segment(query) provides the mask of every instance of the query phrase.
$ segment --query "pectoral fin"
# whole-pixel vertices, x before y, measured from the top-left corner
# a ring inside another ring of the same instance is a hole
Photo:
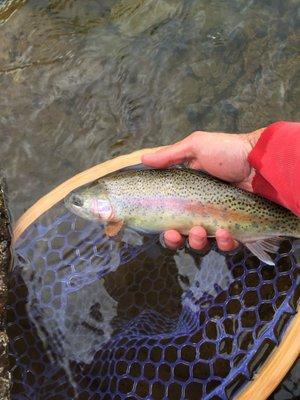
[[[123,226],[123,221],[118,221],[116,222],[110,222],[106,225],[105,230],[106,235],[107,235],[110,237],[115,236],[119,233]]]
[[[134,246],[142,246],[144,242],[143,237],[141,234],[133,230],[127,228],[127,230],[125,227],[122,237],[122,241],[123,241],[128,244]]]
[[[247,248],[257,257],[266,264],[269,265],[275,265],[274,262],[268,253],[276,253],[279,249],[282,238],[275,237],[254,242],[248,242],[244,243]]]

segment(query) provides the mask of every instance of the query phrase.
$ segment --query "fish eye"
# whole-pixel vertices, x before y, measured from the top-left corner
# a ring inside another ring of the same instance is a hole
[[[75,194],[74,193],[71,197],[71,199],[70,199],[73,205],[80,207],[84,206],[83,205],[83,202],[80,196],[79,196]]]

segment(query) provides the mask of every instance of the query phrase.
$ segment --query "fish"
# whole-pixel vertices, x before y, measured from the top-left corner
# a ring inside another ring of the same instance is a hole
[[[275,265],[269,253],[276,253],[284,236],[300,238],[300,219],[287,209],[260,196],[243,190],[202,172],[186,168],[151,169],[137,167],[116,171],[95,181],[92,185],[78,189],[70,193],[65,199],[66,207],[80,217],[91,220],[98,220],[106,225],[105,231],[108,236],[115,236],[125,227],[139,233],[160,233],[173,228],[186,236],[193,226],[203,226],[209,237],[214,237],[217,229],[222,228],[229,230],[235,239],[245,245],[256,256],[265,263],[269,265]]]

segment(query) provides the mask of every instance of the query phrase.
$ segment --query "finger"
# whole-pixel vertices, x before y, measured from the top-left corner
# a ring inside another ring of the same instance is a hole
[[[179,248],[183,246],[184,240],[183,238],[178,231],[174,230],[169,230],[164,233],[164,241],[167,247],[174,250]]]
[[[184,140],[173,145],[167,146],[165,148],[161,149],[154,153],[142,155],[142,162],[147,165],[159,168],[164,168],[176,164],[183,163],[192,156],[191,151],[191,140]]]
[[[218,247],[221,251],[231,251],[238,247],[238,242],[234,240],[234,239],[228,231],[224,229],[218,229],[216,232],[216,239]]]
[[[195,226],[190,230],[189,235],[188,242],[189,240],[189,245],[192,249],[202,251],[200,250],[204,250],[207,247],[208,243],[207,234],[204,228],[200,226]]]

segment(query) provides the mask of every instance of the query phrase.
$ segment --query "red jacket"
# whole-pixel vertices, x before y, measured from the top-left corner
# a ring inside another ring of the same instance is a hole
[[[300,123],[280,121],[269,125],[262,133],[257,143],[249,155],[248,160],[255,170],[255,175],[252,184],[253,192],[259,194],[284,206],[299,216],[300,216]]]

